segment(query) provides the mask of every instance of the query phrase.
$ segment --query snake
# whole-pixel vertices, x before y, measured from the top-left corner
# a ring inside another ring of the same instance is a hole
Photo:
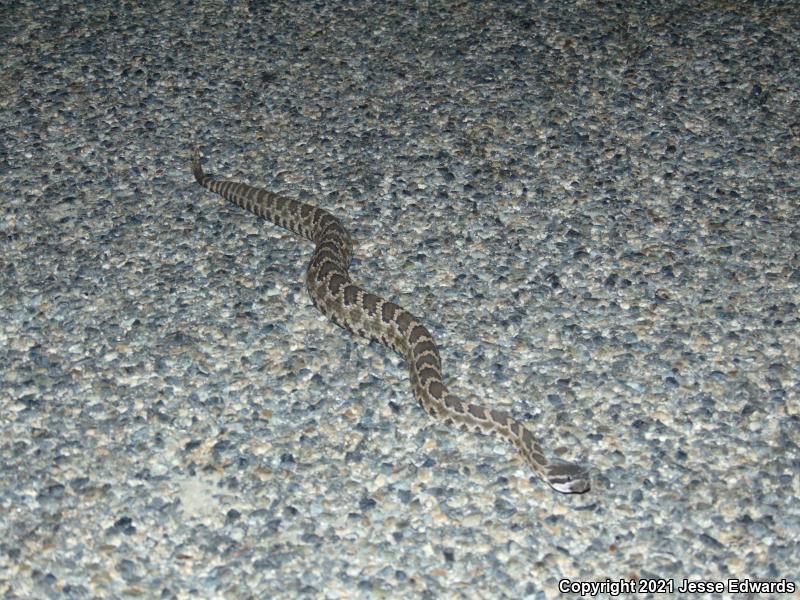
[[[200,152],[198,147],[194,152],[192,164],[195,179],[203,187],[251,213],[314,243],[315,247],[306,271],[306,288],[316,308],[333,322],[351,333],[382,344],[401,356],[407,364],[414,396],[423,410],[431,416],[461,430],[487,434],[498,434],[510,441],[533,471],[555,491],[567,494],[584,493],[590,489],[590,477],[587,468],[574,463],[548,459],[543,448],[529,428],[506,412],[465,401],[450,392],[444,383],[440,354],[432,335],[419,319],[404,308],[364,289],[351,281],[348,270],[353,254],[353,244],[351,236],[340,220],[325,209],[240,182],[217,178],[203,172]]]

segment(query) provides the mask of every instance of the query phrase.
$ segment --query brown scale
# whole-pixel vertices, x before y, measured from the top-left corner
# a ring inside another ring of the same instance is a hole
[[[416,317],[401,307],[364,290],[351,282],[347,272],[352,256],[352,242],[349,234],[338,219],[323,209],[241,183],[217,180],[203,173],[199,151],[194,151],[193,170],[196,180],[204,187],[250,212],[312,241],[316,246],[307,270],[307,289],[314,305],[331,320],[349,331],[387,346],[402,356],[407,362],[413,391],[420,406],[428,413],[464,430],[496,433],[508,439],[519,451],[526,463],[555,490],[564,493],[583,493],[590,489],[588,471],[580,465],[547,459],[542,448],[529,429],[505,413],[463,401],[448,392],[442,378],[440,357],[432,336]]]

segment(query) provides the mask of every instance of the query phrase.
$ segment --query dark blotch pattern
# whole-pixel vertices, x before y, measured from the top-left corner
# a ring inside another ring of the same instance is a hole
[[[469,413],[478,419],[482,421],[487,420],[486,412],[484,408],[474,404],[469,404],[468,409]]]
[[[334,294],[334,295],[338,295],[340,288],[348,283],[348,280],[343,276],[335,272],[330,278],[329,282],[329,286]]]
[[[359,292],[360,291],[358,287],[352,284],[348,285],[344,288],[344,302],[345,306],[351,306],[357,303]]]
[[[395,318],[395,314],[401,309],[396,303],[386,301],[383,305],[381,309],[381,317],[383,322],[388,324],[393,322]]]
[[[413,324],[415,324],[415,320],[413,316],[407,311],[401,308],[398,312],[395,321],[401,334],[405,335],[406,333]]]
[[[436,399],[441,399],[445,393],[445,389],[442,383],[438,381],[434,381],[429,384],[428,389],[429,393]]]
[[[426,412],[464,430],[494,431],[506,436],[519,447],[523,457],[540,476],[558,491],[580,493],[589,489],[588,475],[582,467],[569,463],[552,464],[546,458],[531,432],[504,412],[466,403],[448,392],[442,380],[439,353],[430,333],[413,315],[399,306],[366,291],[351,282],[347,273],[352,254],[352,242],[349,234],[338,219],[323,209],[238,182],[217,180],[203,173],[199,154],[196,150],[193,163],[193,175],[202,186],[247,210],[316,243],[316,248],[308,267],[307,287],[313,303],[335,323],[351,332],[380,341],[402,355],[409,365],[409,374],[417,401]]]
[[[376,314],[381,301],[379,297],[373,294],[369,293],[365,293],[363,298],[362,303],[363,308],[367,311],[370,316],[374,316]]]
[[[408,336],[410,342],[413,347],[420,339],[430,339],[430,336],[425,328],[421,324],[416,324],[413,328]]]

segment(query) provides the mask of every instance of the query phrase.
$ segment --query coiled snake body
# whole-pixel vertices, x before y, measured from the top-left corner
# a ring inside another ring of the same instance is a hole
[[[564,493],[584,493],[591,487],[587,470],[580,465],[547,459],[541,446],[526,427],[506,413],[464,401],[449,392],[443,382],[440,356],[432,336],[416,317],[400,306],[371,293],[352,283],[347,272],[352,256],[352,242],[349,234],[338,219],[323,209],[238,182],[217,180],[202,171],[199,151],[194,151],[193,170],[196,180],[204,187],[252,213],[314,242],[316,246],[307,270],[306,285],[313,304],[332,321],[351,332],[378,342],[390,348],[403,357],[407,363],[414,394],[418,402],[427,413],[452,425],[485,433],[497,433],[508,439],[537,474],[555,490]]]

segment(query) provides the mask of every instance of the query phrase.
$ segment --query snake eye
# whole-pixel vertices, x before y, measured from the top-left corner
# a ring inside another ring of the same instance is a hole
[[[561,462],[549,464],[546,470],[546,480],[555,490],[561,493],[584,493],[590,490],[590,479],[587,470],[582,466],[571,463]]]

